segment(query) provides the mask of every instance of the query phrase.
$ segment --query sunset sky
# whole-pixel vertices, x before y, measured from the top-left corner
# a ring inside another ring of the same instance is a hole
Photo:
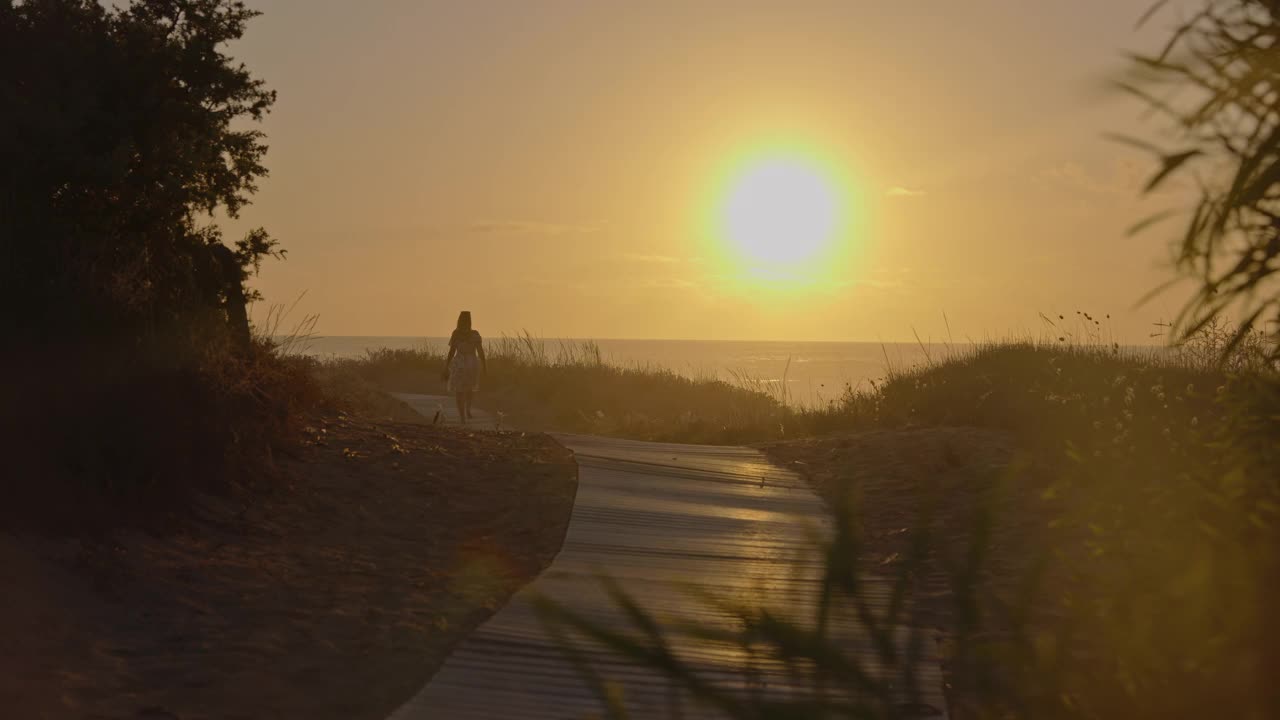
[[[1124,49],[1149,49],[1161,39],[1173,15],[1137,32],[1133,27],[1151,0],[996,0],[751,2],[731,0],[429,2],[421,0],[258,0],[264,14],[232,51],[280,94],[265,127],[271,147],[261,193],[230,231],[263,224],[288,248],[288,260],[269,263],[255,283],[270,304],[299,302],[291,318],[315,313],[325,335],[443,335],[460,309],[473,310],[478,328],[492,335],[526,329],[546,337],[862,340],[945,338],[944,311],[956,340],[1040,329],[1038,313],[1110,312],[1122,341],[1145,342],[1150,322],[1173,314],[1176,295],[1133,309],[1144,292],[1168,277],[1166,241],[1174,227],[1129,238],[1123,230],[1172,199],[1137,199],[1151,160],[1102,136],[1108,132],[1155,132],[1138,104],[1103,90]],[[794,177],[777,160],[802,156],[822,191],[796,200],[805,217],[829,200],[838,214],[818,250],[783,279],[760,274],[743,255],[746,240],[717,236],[718,228],[758,221],[753,209],[774,185],[753,186],[745,177]]]

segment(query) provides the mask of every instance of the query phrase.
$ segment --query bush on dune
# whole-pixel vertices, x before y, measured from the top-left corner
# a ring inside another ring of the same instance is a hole
[[[235,0],[142,0],[105,4],[90,0],[34,0],[0,4],[0,93],[4,100],[0,145],[9,171],[0,176],[0,226],[6,262],[0,264],[0,327],[15,350],[1,360],[7,381],[0,418],[14,471],[0,488],[12,515],[25,519],[71,514],[88,523],[128,514],[149,517],[190,488],[217,487],[271,465],[272,449],[286,443],[301,409],[314,404],[318,393],[302,362],[280,356],[269,343],[251,337],[244,304],[256,296],[246,283],[264,258],[283,254],[261,228],[228,245],[214,219],[219,212],[235,218],[266,173],[264,135],[249,123],[262,119],[276,96],[225,52],[256,14]]]

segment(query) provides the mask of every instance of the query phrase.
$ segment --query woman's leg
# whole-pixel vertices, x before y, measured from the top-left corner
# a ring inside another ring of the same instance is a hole
[[[471,390],[465,393],[465,410],[468,421],[472,415],[472,405],[474,394]]]
[[[455,394],[455,399],[460,423],[465,423],[467,419],[465,397],[466,393],[460,391]]]

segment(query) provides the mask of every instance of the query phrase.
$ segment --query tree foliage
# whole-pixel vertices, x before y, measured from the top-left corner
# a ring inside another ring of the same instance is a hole
[[[1160,155],[1160,165],[1146,187],[1150,193],[1175,177],[1192,179],[1200,195],[1178,245],[1179,266],[1199,281],[1199,289],[1176,323],[1185,337],[1194,336],[1202,327],[1228,312],[1239,312],[1243,322],[1227,353],[1253,330],[1274,322],[1269,331],[1280,337],[1280,160],[1280,0],[1203,0],[1198,11],[1175,25],[1166,45],[1157,53],[1132,55],[1129,75],[1119,86],[1142,99],[1157,113],[1172,120],[1180,145],[1170,152],[1139,142]],[[1171,13],[1167,0],[1152,6],[1143,21]]]
[[[263,256],[278,252],[273,238],[259,228],[227,249],[214,219],[216,211],[235,218],[266,172],[264,134],[247,121],[261,121],[276,95],[225,52],[227,44],[240,38],[255,12],[236,0],[135,0],[117,8],[93,0],[0,0],[0,279],[0,315],[11,338],[37,340],[54,333],[62,337],[106,337],[119,341],[140,340],[216,316],[229,291],[238,293]]]

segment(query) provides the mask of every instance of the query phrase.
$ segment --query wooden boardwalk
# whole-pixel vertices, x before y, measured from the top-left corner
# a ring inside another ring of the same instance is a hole
[[[592,619],[620,629],[631,627],[597,582],[600,572],[617,579],[641,604],[667,622],[692,619],[715,626],[735,627],[732,617],[691,597],[686,585],[695,584],[722,598],[776,607],[782,613],[804,613],[810,605],[820,566],[809,538],[826,531],[826,514],[820,501],[797,476],[771,465],[759,452],[747,448],[662,444],[559,434],[558,439],[575,452],[580,469],[578,492],[563,548],[551,566],[460,645],[426,686],[392,715],[391,720],[494,718],[568,720],[601,716],[603,708],[549,636],[533,609],[532,597],[549,597]],[[694,641],[676,634],[674,648],[705,677],[732,689],[745,688],[750,664],[752,687],[779,696],[798,692],[783,667],[752,661],[735,648]],[[632,718],[721,718],[707,709],[685,707],[681,715],[672,714],[672,693],[664,680],[589,646],[584,652],[604,677],[620,686]],[[944,702],[937,662],[930,660],[918,678],[917,717],[943,717]],[[842,621],[836,627],[849,650],[874,671],[876,655],[855,621]],[[437,412],[438,397],[400,395],[423,414]],[[887,604],[887,593],[871,592],[877,604]],[[909,633],[903,628],[896,642],[904,647]]]

